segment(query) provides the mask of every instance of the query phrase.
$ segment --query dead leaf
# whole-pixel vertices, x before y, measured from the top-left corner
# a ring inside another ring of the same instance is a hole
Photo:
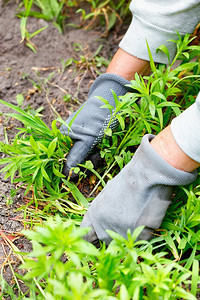
[[[34,71],[46,71],[56,69],[55,67],[32,67],[31,69]]]
[[[94,174],[92,174],[89,179],[89,181],[90,185],[94,185],[96,181],[96,175]]]

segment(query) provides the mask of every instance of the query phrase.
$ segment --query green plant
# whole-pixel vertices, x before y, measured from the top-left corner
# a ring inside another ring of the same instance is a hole
[[[91,12],[87,14],[85,10],[81,8],[77,10],[77,13],[81,13],[81,18],[82,22],[81,25],[84,26],[84,29],[89,29],[95,22],[95,21],[99,19],[99,21],[103,26],[104,24],[106,29],[103,35],[103,36],[107,36],[110,30],[117,24],[117,20],[119,24],[119,28],[122,24],[122,19],[124,19],[127,15],[130,1],[123,0],[119,1],[105,0],[107,1],[102,2],[98,0],[89,0],[87,1],[91,6]]]
[[[101,108],[106,108],[110,110],[111,118],[106,130],[105,131],[105,137],[100,146],[101,152],[101,156],[105,158],[109,169],[117,164],[121,167],[131,159],[130,150],[139,144],[145,132],[152,133],[157,133],[161,131],[163,127],[170,123],[172,117],[181,114],[179,100],[183,108],[188,105],[185,101],[188,94],[184,91],[183,86],[186,81],[187,85],[200,87],[200,80],[198,56],[200,52],[200,46],[189,46],[191,40],[187,34],[182,41],[180,34],[178,41],[174,41],[177,46],[177,53],[175,58],[169,66],[159,65],[156,67],[153,61],[149,47],[147,43],[152,71],[151,75],[143,78],[135,73],[135,80],[132,80],[130,86],[134,89],[134,93],[129,93],[118,99],[113,91],[116,109],[110,105],[106,99],[100,98],[104,104]],[[117,132],[112,132],[110,125],[116,118],[118,120],[120,127]],[[186,57],[177,68],[172,67],[177,59],[182,59]],[[157,51],[163,51],[170,59],[166,48],[161,46]],[[193,57],[193,50],[197,57],[196,61],[190,61]],[[183,99],[179,96],[182,91]],[[110,140],[106,139],[106,136],[110,136]],[[192,101],[195,101],[194,96]]]
[[[84,74],[88,71],[92,74],[95,79],[97,77],[96,76],[101,74],[101,68],[103,67],[107,67],[109,64],[109,60],[100,55],[100,53],[104,45],[100,45],[93,55],[87,48],[84,49],[81,44],[75,43],[74,45],[74,49],[77,54],[78,52],[78,55],[76,59],[72,58],[66,61],[65,66],[67,67],[75,63],[76,69],[80,74]]]
[[[25,235],[32,241],[33,250],[28,256],[24,253],[24,257],[25,263],[20,267],[28,271],[22,278],[29,287],[29,291],[31,299],[73,299],[163,299],[197,299],[194,295],[197,290],[197,284],[199,281],[199,277],[196,271],[197,267],[196,260],[193,264],[193,270],[191,271],[164,257],[167,253],[163,252],[153,254],[153,248],[146,241],[135,241],[143,228],[139,228],[132,233],[128,232],[126,239],[113,232],[108,232],[113,238],[113,242],[106,248],[104,244],[101,249],[96,249],[93,245],[82,239],[88,228],[76,228],[74,222],[70,220],[64,222],[58,215],[55,219],[50,218],[45,222],[45,226],[38,226],[34,230],[24,231]],[[188,287],[192,283],[192,293],[184,289],[183,286]],[[2,292],[6,292],[5,284]],[[7,288],[7,293],[13,292]],[[147,247],[145,251],[141,248]]]
[[[48,21],[53,21],[53,23],[58,29],[62,34],[63,24],[63,19],[64,17],[61,12],[63,7],[64,1],[50,0],[23,0],[24,11],[19,12],[18,11],[17,16],[21,18],[21,31],[23,36],[30,42],[30,38],[37,34],[41,31],[47,27],[45,27],[37,31],[31,35],[27,32],[26,25],[28,17],[42,18]],[[41,12],[35,11],[32,10],[32,8],[33,4],[40,8]]]
[[[30,34],[27,29],[27,20],[31,13],[31,9],[33,2],[33,0],[23,0],[23,2],[25,10],[20,14],[18,14],[18,18],[19,16],[21,20],[20,24],[21,32],[21,43],[23,42],[35,53],[37,48],[36,45],[32,43],[31,39],[42,31],[48,27],[46,26]]]
[[[29,112],[26,112],[20,108],[13,105],[7,102],[0,100],[0,103],[6,105],[16,111],[19,114],[13,113],[7,114],[10,116],[22,122],[25,126],[25,128],[20,128],[11,145],[1,142],[0,147],[1,151],[10,156],[2,159],[1,160],[0,164],[8,164],[0,171],[6,173],[6,178],[11,177],[11,181],[27,183],[26,193],[33,185],[33,190],[36,196],[43,190],[44,186],[52,195],[59,191],[59,185],[61,180],[64,176],[62,173],[63,162],[65,161],[65,156],[70,148],[71,141],[69,137],[63,136],[56,126],[56,120],[52,122],[52,130],[49,129],[37,114],[33,115]],[[14,179],[15,172],[18,172],[18,176]]]
[[[42,13],[41,17],[50,21],[53,21],[54,25],[58,28],[60,32],[62,32],[63,26],[63,19],[64,17],[61,12],[64,4],[64,1],[50,0],[34,0],[34,3],[41,9]],[[32,13],[34,15],[35,13],[36,12]]]

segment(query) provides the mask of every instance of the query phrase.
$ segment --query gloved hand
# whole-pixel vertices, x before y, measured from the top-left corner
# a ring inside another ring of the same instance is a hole
[[[140,145],[131,161],[125,166],[117,176],[108,182],[106,186],[98,196],[93,201],[83,219],[81,227],[91,227],[90,231],[85,237],[89,242],[96,243],[98,239],[103,241],[107,244],[111,243],[111,238],[106,231],[108,229],[116,232],[126,238],[128,228],[133,232],[139,226],[144,225],[145,227],[141,233],[139,239],[147,240],[152,237],[151,233],[160,226],[165,215],[167,209],[169,205],[173,190],[173,186],[189,184],[195,180],[197,176],[197,172],[188,173],[177,169],[168,164],[153,148],[149,142],[155,137],[152,135],[145,135]]]
[[[104,130],[106,129],[111,117],[109,109],[105,108],[100,108],[104,103],[96,96],[100,96],[107,100],[111,105],[115,107],[115,103],[113,95],[111,89],[118,95],[116,96],[125,95],[128,91],[132,91],[132,89],[124,85],[130,84],[129,81],[117,75],[107,73],[100,76],[96,79],[92,85],[88,96],[88,100],[82,105],[79,113],[73,123],[71,127],[71,131],[70,132],[66,126],[62,125],[60,129],[63,134],[69,135],[71,139],[75,141],[75,143],[69,153],[67,157],[67,161],[63,171],[65,175],[68,175],[71,168],[82,162],[86,157],[89,152],[100,142],[104,135]],[[75,112],[67,119],[66,123],[69,124],[72,119],[77,112]],[[111,124],[111,128],[114,129],[118,123],[116,121]]]

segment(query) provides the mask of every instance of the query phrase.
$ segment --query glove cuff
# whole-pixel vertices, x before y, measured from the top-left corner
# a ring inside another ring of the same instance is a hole
[[[141,145],[138,149],[135,154],[135,159],[139,160],[142,162],[141,166],[141,170],[148,168],[149,172],[149,176],[152,171],[156,172],[158,179],[158,184],[169,185],[174,186],[181,185],[185,185],[189,184],[195,180],[198,174],[196,170],[190,173],[177,169],[169,164],[167,161],[162,158],[150,144],[151,140],[156,136],[150,134],[146,134],[142,139]]]
[[[110,73],[105,73],[96,78],[90,89],[88,96],[89,99],[94,93],[94,96],[100,94],[98,95],[102,94],[96,91],[100,89],[99,88],[106,90],[108,90],[113,89],[117,95],[123,95],[128,92],[133,92],[133,90],[132,88],[128,86],[126,86],[131,84],[131,82],[118,75]],[[110,86],[111,81],[113,86],[114,85],[115,89],[111,86]]]
[[[195,180],[197,176],[197,172],[188,173],[175,168],[166,162],[153,148],[149,143],[155,136],[147,134],[143,138],[141,144],[130,162],[122,169],[120,173],[107,183],[106,187],[102,191],[91,204],[86,216],[90,221],[99,239],[105,241],[108,245],[111,239],[106,230],[112,230],[126,237],[127,229],[130,228],[132,233],[137,226],[145,225],[145,230],[139,237],[143,239],[149,239],[151,236],[150,232],[158,228],[161,224],[167,209],[170,204],[170,200],[173,192],[173,186],[189,184]]]

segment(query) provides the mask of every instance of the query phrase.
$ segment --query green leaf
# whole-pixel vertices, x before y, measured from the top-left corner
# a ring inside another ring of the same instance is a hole
[[[113,108],[113,106],[109,104],[104,104],[106,105],[103,105],[99,108],[108,108],[110,110],[114,109]]]
[[[123,167],[123,161],[124,161],[122,157],[120,156],[115,156],[115,160],[116,160],[120,168],[120,171]]]
[[[185,237],[183,237],[180,242],[178,246],[178,249],[184,249],[185,248],[188,241],[189,240]]]
[[[120,114],[116,115],[116,117],[118,120],[123,131],[125,128],[125,122],[124,118],[120,115],[118,115]]]
[[[177,117],[179,115],[181,114],[181,110],[178,108],[180,107],[172,106],[172,109]]]
[[[155,112],[156,108],[154,103],[155,102],[151,101],[149,103],[149,109],[151,114],[154,119],[155,116]]]
[[[43,165],[41,165],[41,172],[45,179],[49,182],[51,182],[51,180],[48,175],[46,171],[45,170]]]
[[[131,298],[125,285],[123,283],[120,288],[119,299],[122,300],[130,300]]]
[[[110,15],[109,20],[109,22],[107,30],[110,31],[111,28],[115,25],[116,19],[116,12],[114,12]]]
[[[62,298],[69,293],[68,292],[68,291],[64,283],[62,283],[62,282],[55,279],[50,279],[49,277],[48,282],[51,284],[53,288],[55,297],[58,299],[58,297],[55,296],[60,296],[59,298],[62,297]]]
[[[186,265],[185,263],[185,268],[189,270],[192,265],[195,258],[196,251],[197,249],[197,245],[195,244],[193,248],[193,250],[189,258],[188,259]]]
[[[30,35],[29,39],[33,38],[33,37],[41,32],[47,28],[49,26],[44,26],[46,27],[43,27],[36,31]]]
[[[149,45],[146,39],[147,49],[148,49],[148,53],[150,60],[150,65],[153,72],[154,74],[155,72],[155,78],[157,79],[156,67],[154,62],[153,59],[150,49]]]
[[[55,149],[57,145],[58,138],[57,137],[53,140],[52,140],[48,147],[47,154],[49,159],[50,158],[53,156]]]
[[[157,113],[159,118],[160,126],[161,130],[163,127],[163,116],[162,109],[157,107]]]
[[[165,52],[165,56],[166,55],[168,60],[168,64],[170,64],[170,56],[168,48],[164,45],[162,45],[156,49],[156,53],[158,53],[159,50],[163,52],[164,54]]]
[[[162,93],[158,92],[154,92],[150,95],[153,95],[165,101],[166,101],[166,98]]]
[[[33,3],[33,0],[29,0],[25,1],[25,16],[28,17],[30,13],[31,8]]]
[[[48,148],[46,147],[45,146],[42,142],[37,142],[38,148],[43,151],[43,152],[47,154]]]
[[[117,107],[119,102],[121,103],[118,98],[116,93],[114,93],[116,92],[111,89],[112,94],[115,102],[115,107]]]
[[[112,136],[112,129],[110,128],[106,128],[104,131],[105,134],[109,136]]]
[[[23,42],[26,36],[26,26],[27,18],[26,17],[22,17],[20,22],[21,34],[21,38],[22,38],[21,42]]]
[[[192,69],[200,63],[197,62],[191,62],[183,64],[176,68],[171,72],[174,72],[176,74],[179,72]]]
[[[175,258],[175,259],[179,260],[179,255],[177,249],[173,240],[171,236],[171,235],[168,234],[168,235],[164,237],[167,244],[170,248],[171,251]]]
[[[163,103],[159,103],[157,106],[157,108],[170,107],[180,107],[180,105],[176,103],[172,102],[162,102]]]
[[[191,292],[195,297],[197,293],[197,289],[199,281],[199,261],[195,259],[194,259],[193,263],[192,272],[192,277],[191,288]]]
[[[24,98],[22,94],[18,94],[16,97],[18,105],[18,106],[22,106],[23,102],[24,102]]]
[[[30,140],[30,144],[33,150],[37,153],[39,151],[38,146],[33,137],[31,135],[29,142]]]
[[[77,117],[86,104],[86,103],[82,105],[75,114],[69,123],[69,125],[65,123],[67,122],[62,121],[64,122],[61,122],[71,130],[71,127],[74,121]],[[60,119],[59,120],[60,122]]]
[[[124,244],[126,241],[126,239],[122,236],[119,234],[115,232],[110,230],[106,230],[107,233],[111,236],[113,240],[117,241],[119,243]]]
[[[67,177],[59,171],[60,170],[56,169],[56,168],[53,164],[53,172],[56,176],[64,178]]]
[[[142,231],[143,231],[145,226],[140,226],[138,227],[133,231],[132,236],[132,240],[135,241],[138,237]]]
[[[75,199],[78,203],[81,203],[84,208],[88,208],[88,202],[87,200],[83,195],[78,189],[75,184],[71,183],[68,181],[64,179],[63,180],[63,181],[67,186],[70,190],[70,191]]]
[[[39,117],[35,116],[33,116],[27,113],[22,109],[8,102],[1,100],[0,99],[0,103],[1,103],[11,108],[20,114],[6,114],[17,119],[23,123],[24,125],[34,128],[37,132],[37,130],[42,133],[51,137],[52,137],[52,133],[50,129],[47,126]]]

